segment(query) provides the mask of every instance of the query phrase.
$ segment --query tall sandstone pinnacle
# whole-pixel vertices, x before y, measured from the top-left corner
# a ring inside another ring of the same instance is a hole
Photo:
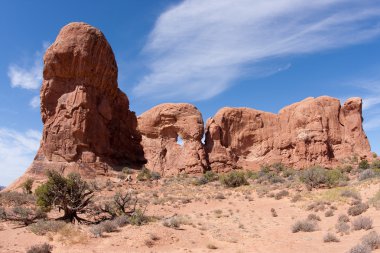
[[[362,100],[358,98],[350,98],[341,107],[339,99],[323,96],[316,98],[309,98],[284,108],[277,114],[270,113],[247,108],[223,108],[217,112],[215,116],[209,119],[206,124],[206,142],[205,147],[211,169],[215,171],[227,171],[237,167],[249,168],[253,169],[263,164],[269,164],[278,162],[299,168],[316,165],[334,166],[341,163],[346,159],[355,156],[364,159],[371,159],[370,145],[362,127]]]
[[[145,161],[141,141],[141,136],[137,130],[137,118],[134,112],[129,111],[129,101],[127,97],[118,87],[117,78],[118,70],[113,51],[101,31],[87,24],[78,22],[69,24],[62,28],[54,43],[47,50],[44,57],[43,81],[40,94],[41,102],[41,113],[43,124],[43,134],[39,150],[32,165],[26,173],[30,176],[37,176],[43,174],[46,169],[55,169],[80,172],[84,176],[93,177],[98,169],[104,169],[108,166],[142,165]]]

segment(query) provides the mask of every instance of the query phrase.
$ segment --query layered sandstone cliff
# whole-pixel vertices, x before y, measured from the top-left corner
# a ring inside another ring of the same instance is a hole
[[[250,169],[256,168],[260,165],[278,162],[299,168],[317,164],[328,166],[332,166],[341,162],[345,159],[356,155],[364,159],[370,157],[370,146],[362,127],[362,100],[358,98],[350,98],[341,107],[339,99],[324,96],[316,98],[308,98],[302,101],[283,108],[278,114],[274,114],[247,108],[224,108],[218,111],[214,117],[208,119],[206,126],[206,142],[205,147],[211,169],[215,171],[224,171],[239,167]]]

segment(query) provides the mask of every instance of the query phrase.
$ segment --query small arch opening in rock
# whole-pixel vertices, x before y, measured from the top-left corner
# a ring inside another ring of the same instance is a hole
[[[184,142],[182,138],[179,136],[178,135],[176,141],[178,145],[183,146]]]
[[[202,137],[201,142],[203,144],[205,144],[206,134],[205,132]]]

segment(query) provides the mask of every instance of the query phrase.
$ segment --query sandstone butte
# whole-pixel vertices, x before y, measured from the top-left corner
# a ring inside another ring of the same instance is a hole
[[[192,104],[161,104],[136,117],[135,113],[129,110],[129,99],[118,87],[117,79],[118,69],[112,49],[101,31],[85,23],[71,23],[62,28],[54,43],[47,50],[44,57],[43,81],[40,94],[43,134],[39,150],[33,162],[24,175],[13,184],[14,188],[27,177],[43,178],[46,169],[54,169],[66,173],[74,170],[87,178],[93,178],[101,172],[107,172],[108,168],[119,169],[126,166],[136,168],[146,167],[163,175],[175,175],[179,173],[201,173],[207,170],[223,172],[238,168],[257,169],[260,165],[278,162],[300,169],[312,165],[334,166],[353,156],[363,159],[371,159],[370,145],[362,126],[362,100],[358,98],[348,99],[342,107],[338,99],[325,96],[316,98],[309,98],[284,108],[277,114],[270,113],[247,108],[222,108],[213,117],[208,119],[205,128],[201,113]],[[184,141],[182,145],[177,143],[178,137]],[[205,143],[201,142],[205,134]]]

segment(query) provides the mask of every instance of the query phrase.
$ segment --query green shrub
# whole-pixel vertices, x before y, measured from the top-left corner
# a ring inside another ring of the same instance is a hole
[[[203,176],[204,176],[205,179],[209,182],[217,181],[219,178],[218,174],[212,171],[206,171]]]
[[[152,172],[151,173],[151,179],[154,180],[159,180],[161,177],[160,173],[154,171]]]
[[[248,185],[248,183],[245,177],[245,173],[242,171],[232,171],[221,176],[220,179],[222,183],[223,184],[228,187],[238,187],[244,185]]]
[[[338,185],[338,183],[344,180],[347,180],[343,173],[340,170],[336,169],[330,170],[317,166],[315,166],[304,170],[300,172],[300,178],[301,182],[305,183],[308,188],[310,189],[314,188],[318,188],[322,186],[333,187]]]
[[[130,216],[129,221],[131,225],[134,225],[139,226],[144,224],[148,222],[149,220],[147,216],[145,216],[145,211],[143,211],[140,209],[136,209],[134,213]]]
[[[281,190],[281,191],[275,194],[275,199],[278,200],[279,200],[286,196],[289,196],[289,192],[286,190]]]
[[[34,181],[33,179],[29,178],[27,179],[23,182],[21,186],[23,190],[24,193],[27,194],[32,194],[32,189]]]
[[[367,160],[363,159],[365,160],[361,160],[358,166],[359,169],[364,170],[369,169],[370,167],[370,166]]]
[[[125,167],[122,169],[122,173],[127,174],[128,175],[133,173],[131,169],[129,167]]]
[[[254,180],[259,178],[259,173],[254,171],[249,170],[247,171],[246,172],[246,177],[250,179],[253,179]]]
[[[375,169],[380,169],[380,160],[377,159],[373,161],[370,167],[370,168]]]
[[[141,181],[145,181],[150,180],[152,176],[151,171],[144,166],[140,172],[139,172],[137,176],[137,180]]]
[[[333,242],[337,242],[341,241],[336,237],[336,235],[330,232],[329,232],[324,236],[323,241],[326,243]]]
[[[368,179],[376,177],[376,176],[375,172],[371,169],[366,169],[362,171],[361,171],[358,178],[359,181],[363,181]]]
[[[77,213],[84,211],[90,203],[93,197],[93,192],[85,181],[82,180],[79,174],[71,173],[66,177],[55,171],[49,170],[47,173],[48,181],[37,188],[35,192],[37,199],[37,205],[47,210],[49,210],[54,207],[64,211],[64,215],[62,218],[67,221],[73,222],[75,219],[80,223],[83,219],[78,217]]]
[[[370,206],[366,203],[359,203],[355,205],[348,208],[348,211],[347,211],[349,215],[353,216],[357,216],[367,211],[369,207]]]

